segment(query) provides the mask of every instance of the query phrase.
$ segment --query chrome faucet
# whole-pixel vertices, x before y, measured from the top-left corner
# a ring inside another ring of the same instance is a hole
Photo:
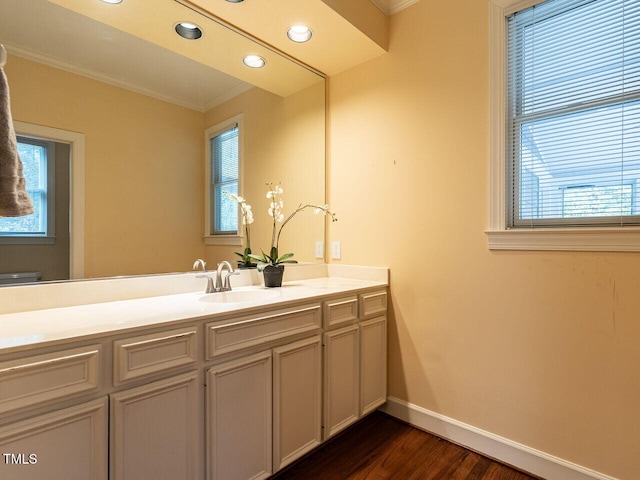
[[[196,278],[206,278],[207,280],[207,286],[205,290],[205,293],[210,294],[208,293],[213,293],[217,291],[215,284],[215,278],[209,275],[204,274],[206,275],[197,275]]]
[[[232,290],[229,277],[233,275],[238,275],[241,273],[239,271],[235,271],[232,266],[228,261],[223,261],[218,264],[216,279],[216,291],[221,292],[228,291]],[[223,279],[222,277],[222,273],[226,266],[228,272]]]
[[[193,270],[197,270],[201,265],[203,274],[201,275],[196,275],[196,278],[207,278],[207,285],[205,293],[213,293],[218,290],[216,290],[216,285],[214,285],[214,278],[211,276],[206,274],[207,270],[206,269],[206,262],[201,259],[197,259],[192,266]]]
[[[227,261],[223,261],[219,263],[215,276],[207,274],[205,261],[198,259],[194,264],[194,271],[202,264],[203,274],[195,276],[198,278],[207,278],[207,285],[205,293],[212,293],[228,291],[232,290],[229,277],[233,275],[238,275],[241,273],[233,269],[232,265]],[[227,272],[223,278],[223,272],[226,268]]]
[[[197,259],[194,263],[192,269],[194,270],[198,270],[199,266],[201,266],[203,272],[206,272],[206,263],[205,261],[201,259]]]

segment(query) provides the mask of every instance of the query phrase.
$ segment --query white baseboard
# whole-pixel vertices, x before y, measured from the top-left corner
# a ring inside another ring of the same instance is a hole
[[[380,408],[383,412],[443,438],[542,478],[550,480],[617,480],[614,478],[518,443],[415,405],[409,403],[394,397],[387,397],[387,403]]]

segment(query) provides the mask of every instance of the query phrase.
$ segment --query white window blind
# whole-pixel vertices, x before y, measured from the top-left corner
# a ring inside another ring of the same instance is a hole
[[[549,0],[507,17],[507,186],[507,228],[530,227],[617,225],[640,224],[640,0]]]
[[[34,207],[34,213],[21,217],[6,217],[0,218],[0,237],[45,237],[53,234],[53,227],[54,213],[53,209],[54,175],[54,144],[50,142],[19,136],[17,140],[18,152],[22,162],[27,191],[32,200]]]
[[[238,125],[233,125],[232,127],[210,138],[211,156],[211,194],[212,204],[211,212],[212,218],[210,224],[212,228],[211,235],[223,235],[238,234],[238,207],[236,202],[222,192],[226,191],[237,195],[239,179],[239,132]]]

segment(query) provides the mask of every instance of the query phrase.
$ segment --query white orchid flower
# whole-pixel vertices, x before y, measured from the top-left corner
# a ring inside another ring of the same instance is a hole
[[[251,206],[246,204],[246,203],[241,204],[241,205],[243,216],[243,225],[247,225],[253,223],[254,219]]]
[[[323,205],[321,205],[315,206],[314,214],[318,214],[322,211],[325,215],[328,211],[329,205],[327,204]]]
[[[332,222],[337,220],[335,214],[329,211],[329,205],[320,205],[300,203],[298,207],[291,213],[287,216],[283,215],[284,201],[278,196],[284,193],[283,187],[269,182],[266,184],[268,188],[266,198],[270,200],[268,211],[269,216],[273,218],[273,223],[271,244],[271,248],[268,254],[263,253],[262,256],[254,255],[251,258],[258,261],[258,269],[260,270],[269,265],[277,265],[283,263],[298,263],[294,260],[290,260],[294,253],[287,253],[283,255],[279,255],[279,241],[283,228],[299,213],[308,208],[314,208],[316,214],[321,212],[332,217]],[[278,227],[277,223],[282,223]]]

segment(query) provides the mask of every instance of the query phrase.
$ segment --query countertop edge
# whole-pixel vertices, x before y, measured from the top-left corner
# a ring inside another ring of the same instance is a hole
[[[278,310],[313,301],[320,302],[327,298],[364,293],[388,287],[388,282],[338,277],[322,277],[285,282],[276,300],[243,304],[239,303],[227,304],[223,309],[220,304],[204,305],[193,303],[207,296],[199,292],[191,292],[47,309],[5,314],[0,315],[0,357],[29,350],[53,347],[70,343],[87,342],[109,336],[133,333],[158,327],[169,328],[191,322],[198,322],[206,319],[223,321],[229,317],[249,315],[253,312],[258,313],[269,309]],[[97,325],[86,324],[74,328],[73,319],[77,324],[82,317],[96,319]],[[174,300],[179,303],[183,298],[188,305],[183,308],[163,309],[164,304],[171,305]],[[144,307],[159,303],[160,313],[148,314]],[[60,318],[69,318],[71,323],[68,329],[60,326]],[[100,318],[104,317],[121,316],[110,321]],[[141,309],[144,313],[140,319],[134,318]],[[295,287],[301,287],[301,296],[295,293]]]

